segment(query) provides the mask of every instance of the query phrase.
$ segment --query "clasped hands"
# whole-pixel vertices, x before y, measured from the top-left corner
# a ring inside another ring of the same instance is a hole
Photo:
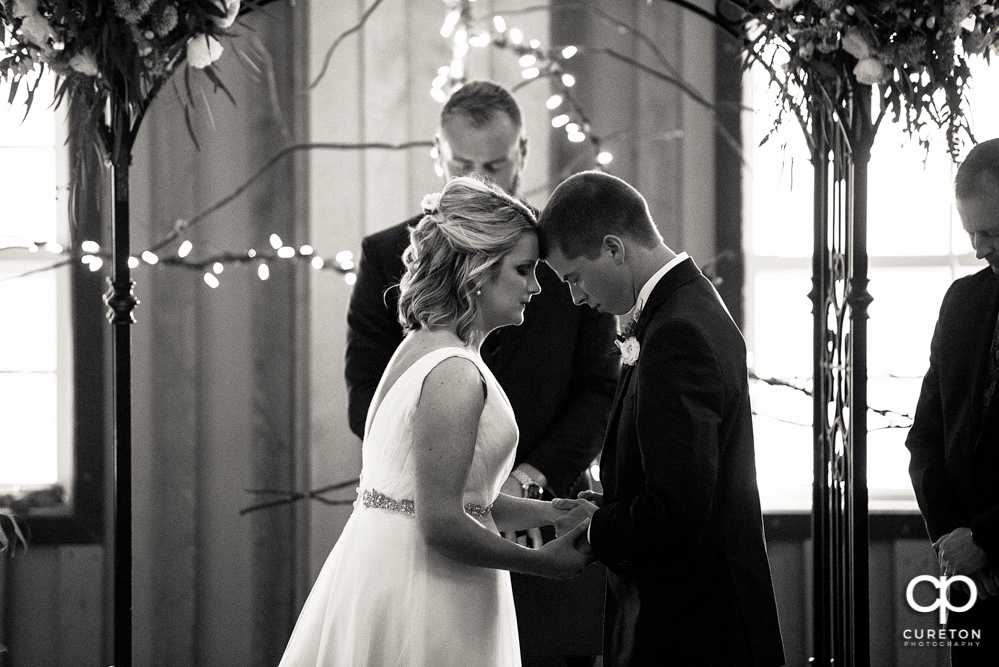
[[[971,528],[961,527],[940,537],[933,545],[936,552],[941,572],[947,576],[963,575],[969,577],[976,585],[979,598],[985,599],[999,594],[999,573],[990,563],[983,549],[973,542]]]
[[[553,524],[558,538],[572,530],[581,523],[588,520],[598,508],[602,502],[602,494],[587,490],[580,493],[576,499],[566,498],[557,498],[552,500],[552,506],[560,513]],[[585,531],[577,539],[574,544],[575,548],[586,556],[593,557],[593,551]]]

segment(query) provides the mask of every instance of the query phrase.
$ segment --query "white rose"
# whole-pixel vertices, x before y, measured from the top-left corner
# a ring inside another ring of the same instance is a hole
[[[238,15],[240,8],[240,0],[213,0],[214,4],[226,13],[225,18],[213,16],[211,18],[219,27],[224,29],[230,27],[235,21]]]
[[[882,84],[887,81],[888,73],[886,69],[877,58],[869,57],[859,61],[855,67],[853,73],[859,83],[867,85]]]
[[[188,39],[186,52],[188,61],[190,65],[196,68],[202,69],[210,65],[220,58],[224,49],[220,42],[212,36],[203,34],[197,34]]]
[[[620,349],[623,363],[630,366],[635,364],[638,359],[640,351],[640,345],[635,337],[631,336],[623,341],[615,341],[615,345]]]
[[[438,193],[430,193],[425,195],[421,203],[421,206],[425,213],[431,213],[437,210],[441,197],[441,193],[437,192]]]
[[[861,31],[851,26],[842,37],[841,42],[842,48],[857,59],[862,60],[871,56],[871,46]]]

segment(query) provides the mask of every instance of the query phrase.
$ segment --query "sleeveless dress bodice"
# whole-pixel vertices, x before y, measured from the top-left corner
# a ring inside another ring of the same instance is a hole
[[[434,350],[415,361],[383,393],[384,375],[368,413],[362,452],[362,471],[355,508],[306,601],[279,667],[445,667],[449,666],[520,667],[519,639],[509,575],[506,571],[470,566],[428,548],[415,523],[415,463],[413,455],[413,420],[427,375],[447,358],[460,357],[475,363],[484,382],[485,400],[463,497],[464,511],[491,532],[498,533],[490,510],[513,466],[518,433],[514,415],[503,390],[482,360],[464,348],[452,347]]]

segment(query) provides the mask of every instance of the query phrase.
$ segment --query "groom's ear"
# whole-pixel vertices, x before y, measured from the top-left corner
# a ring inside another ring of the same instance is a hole
[[[623,264],[626,258],[626,248],[624,243],[620,237],[608,234],[604,236],[602,250],[618,265]]]

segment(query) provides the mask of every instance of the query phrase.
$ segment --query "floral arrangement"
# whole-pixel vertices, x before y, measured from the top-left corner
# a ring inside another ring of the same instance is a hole
[[[910,133],[928,147],[928,140],[921,132],[927,120],[947,130],[948,148],[956,156],[962,131],[973,138],[962,108],[970,73],[966,59],[970,55],[989,57],[990,51],[999,53],[999,4],[994,0],[748,0],[739,0],[742,12],[737,21],[743,24],[752,56],[767,65],[774,81],[784,89],[785,104],[778,116],[791,109],[805,125],[809,113],[821,108],[832,110],[859,84],[877,87],[880,104],[877,123],[889,110],[897,121],[902,116]],[[786,63],[775,60],[776,51],[784,52]]]
[[[225,37],[240,13],[264,1],[215,0],[0,0],[0,77],[10,81],[10,102],[23,81],[28,88],[27,103],[28,109],[39,80],[35,75],[47,68],[57,75],[56,102],[80,100],[89,110],[89,121],[84,131],[99,130],[109,98],[115,97],[116,108],[124,108],[127,114],[125,131],[134,132],[142,115],[160,88],[182,63],[202,71],[217,87],[226,88],[211,66],[224,52],[219,38]],[[123,139],[111,137],[116,143]]]

